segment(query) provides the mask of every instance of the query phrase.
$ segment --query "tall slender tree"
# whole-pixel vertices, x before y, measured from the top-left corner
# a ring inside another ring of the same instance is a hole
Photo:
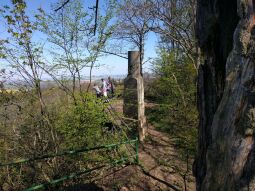
[[[10,35],[3,43],[2,50],[2,58],[15,70],[16,74],[20,76],[24,81],[28,85],[32,87],[35,91],[38,99],[40,103],[40,110],[43,115],[45,111],[45,106],[44,101],[42,96],[41,85],[41,78],[42,72],[41,67],[45,66],[42,60],[42,47],[39,45],[34,43],[32,39],[33,35],[33,31],[37,28],[35,22],[31,21],[25,11],[26,7],[26,2],[22,0],[20,1],[12,1],[12,8],[6,6],[2,13],[6,21],[8,26],[7,31]]]
[[[196,0],[148,0],[151,4],[149,11],[155,20],[154,25],[152,28],[153,31],[160,35],[161,39],[160,45],[164,48],[175,50],[178,56],[178,52],[187,56],[191,61],[195,68],[197,68],[196,64],[196,56],[197,58],[196,49],[195,30],[194,26],[195,20],[195,8]]]
[[[50,50],[50,53],[53,58],[49,65],[48,73],[56,79],[56,76],[59,75],[68,81],[71,80],[71,88],[58,80],[57,80],[65,91],[72,96],[73,100],[76,101],[75,94],[77,89],[82,92],[81,80],[82,74],[86,68],[90,70],[90,76],[98,57],[102,56],[99,50],[103,49],[107,41],[111,35],[111,31],[113,26],[109,23],[112,17],[113,5],[111,1],[107,4],[107,8],[97,19],[97,33],[94,35],[94,11],[90,12],[84,8],[80,0],[76,0],[70,2],[57,11],[53,10],[51,14],[47,14],[43,12],[38,17],[42,32],[46,34],[50,46],[55,48]]]
[[[154,20],[152,17],[146,10],[149,10],[151,5],[150,3],[144,0],[143,1],[135,0],[125,0],[121,1],[118,7],[117,18],[119,23],[116,28],[115,31],[116,38],[127,42],[136,47],[140,52],[140,62],[143,63],[144,59],[144,53],[145,41],[150,31],[150,26],[153,24]],[[142,72],[142,66],[141,68],[141,74]]]

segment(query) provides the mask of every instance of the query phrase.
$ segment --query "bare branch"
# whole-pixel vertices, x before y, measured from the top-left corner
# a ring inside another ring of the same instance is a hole
[[[96,35],[97,23],[98,14],[98,10],[99,0],[96,0],[95,14],[95,19],[94,32],[94,37]]]
[[[121,55],[116,53],[103,50],[100,51],[103,53],[114,55],[125,59],[128,59],[128,57],[124,56]]]
[[[64,8],[64,6],[68,3],[69,3],[70,0],[66,0],[61,6],[54,10],[56,12],[63,8]]]

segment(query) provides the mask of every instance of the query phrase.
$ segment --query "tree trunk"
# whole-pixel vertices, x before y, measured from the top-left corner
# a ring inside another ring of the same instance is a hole
[[[140,59],[140,64],[141,62],[140,67],[140,72],[143,77],[143,67],[144,53],[144,37],[145,39],[144,35],[145,36],[144,32],[141,32],[139,36],[139,45]]]
[[[198,147],[198,151],[193,170],[196,177],[197,187],[197,191],[212,191],[255,190],[255,147],[254,143],[255,115],[255,45],[255,0],[198,0],[197,15],[197,36],[202,55],[203,60],[199,67],[198,86],[198,106],[200,117]]]

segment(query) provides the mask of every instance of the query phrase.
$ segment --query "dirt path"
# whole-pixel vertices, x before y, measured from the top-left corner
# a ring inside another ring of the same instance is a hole
[[[139,160],[140,166],[132,165],[113,171],[112,174],[102,180],[99,183],[102,188],[107,191],[113,190],[130,191],[151,191],[168,190],[185,191],[185,183],[186,185],[186,190],[191,191],[195,190],[195,181],[193,175],[192,177],[191,168],[192,160],[187,161],[183,161],[175,149],[169,135],[158,131],[152,126],[148,124],[148,134],[145,142],[139,145]],[[118,102],[114,107],[121,113],[121,106],[122,102]],[[188,171],[186,170],[188,165]]]
[[[174,190],[185,191],[184,179],[184,175],[186,171],[187,166],[185,162],[181,161],[170,140],[166,134],[156,131],[151,125],[148,130],[148,134],[147,139],[144,144],[140,144],[139,151],[139,161],[142,167],[133,165],[125,167],[115,172],[109,176],[101,182],[102,187],[107,191],[113,190],[130,191],[145,191]],[[186,190],[191,191],[195,190],[194,178],[191,173],[191,165],[189,165],[189,170],[187,174],[186,181]],[[191,161],[188,162],[191,164]]]

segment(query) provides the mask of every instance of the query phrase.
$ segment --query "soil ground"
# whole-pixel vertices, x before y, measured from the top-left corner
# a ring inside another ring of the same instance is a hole
[[[195,190],[195,180],[191,173],[193,159],[183,160],[174,147],[173,142],[168,134],[161,132],[156,130],[152,125],[148,124],[148,133],[145,141],[139,145],[139,160],[140,166],[134,165],[127,166],[120,169],[113,170],[112,174],[106,177],[99,182],[100,187],[107,191],[113,190],[128,191],[151,191],[168,190],[191,191]],[[114,107],[118,112],[122,112],[122,101],[117,101],[114,106]],[[150,103],[145,105],[151,107]]]

